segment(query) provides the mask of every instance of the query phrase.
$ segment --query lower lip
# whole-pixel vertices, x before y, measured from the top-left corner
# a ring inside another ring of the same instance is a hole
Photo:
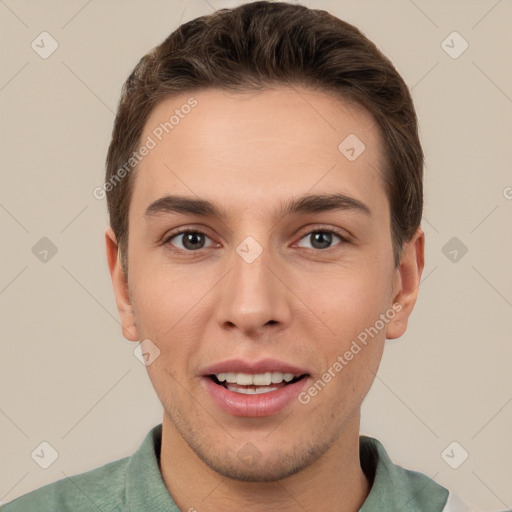
[[[308,377],[304,377],[295,383],[288,384],[276,390],[260,394],[250,395],[234,392],[227,389],[224,386],[216,384],[210,377],[202,377],[202,382],[216,404],[227,413],[234,416],[251,417],[261,417],[270,416],[279,413],[293,402],[301,391],[306,385]]]

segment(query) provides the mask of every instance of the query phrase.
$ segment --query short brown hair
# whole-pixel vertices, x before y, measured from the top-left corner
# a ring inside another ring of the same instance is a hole
[[[390,206],[391,232],[395,267],[399,265],[403,243],[410,240],[421,223],[423,203],[423,151],[419,140],[416,113],[407,86],[388,58],[355,27],[325,11],[283,2],[256,1],[230,9],[220,9],[209,15],[199,17],[180,26],[161,43],[141,59],[123,86],[106,161],[106,183],[112,183],[138,146],[146,122],[152,110],[158,102],[173,95],[214,87],[232,91],[263,89],[275,85],[300,85],[324,91],[363,106],[374,118],[379,126],[384,148],[382,173]],[[107,200],[111,226],[117,238],[123,270],[127,271],[128,216],[134,176],[133,172],[107,189]]]

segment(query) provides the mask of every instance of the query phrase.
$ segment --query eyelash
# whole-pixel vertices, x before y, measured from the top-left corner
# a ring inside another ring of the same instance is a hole
[[[183,254],[187,254],[198,253],[206,248],[194,250],[184,250],[176,248],[171,244],[171,240],[183,234],[200,234],[209,238],[207,234],[200,229],[184,228],[171,233],[164,239],[164,245],[173,252]],[[302,235],[299,240],[301,240],[311,234],[320,232],[333,234],[340,238],[342,243],[349,243],[348,239],[338,231],[324,226],[319,226],[314,229],[307,232]],[[310,250],[317,252],[326,252],[335,247],[335,245],[324,249],[319,249],[311,248]],[[337,244],[341,246],[341,243]]]

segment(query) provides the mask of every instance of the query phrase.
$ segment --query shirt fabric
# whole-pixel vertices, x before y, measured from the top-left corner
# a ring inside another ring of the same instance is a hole
[[[159,467],[162,423],[151,429],[138,449],[132,456],[121,459],[84,473],[65,478],[30,492],[0,507],[1,512],[181,512],[173,500],[163,480]],[[371,490],[359,512],[420,512],[462,512],[470,510],[446,489],[422,473],[407,470],[391,461],[382,444],[376,438],[360,435],[360,454],[361,466],[371,485]],[[193,504],[186,510],[194,510]]]

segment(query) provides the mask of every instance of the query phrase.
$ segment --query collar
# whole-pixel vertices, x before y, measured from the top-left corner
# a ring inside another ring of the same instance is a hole
[[[447,500],[449,491],[424,474],[406,469],[393,463],[380,441],[371,437],[360,435],[360,456],[361,466],[372,487],[368,496],[359,512],[372,512],[382,510],[389,510],[413,512],[441,512]]]

